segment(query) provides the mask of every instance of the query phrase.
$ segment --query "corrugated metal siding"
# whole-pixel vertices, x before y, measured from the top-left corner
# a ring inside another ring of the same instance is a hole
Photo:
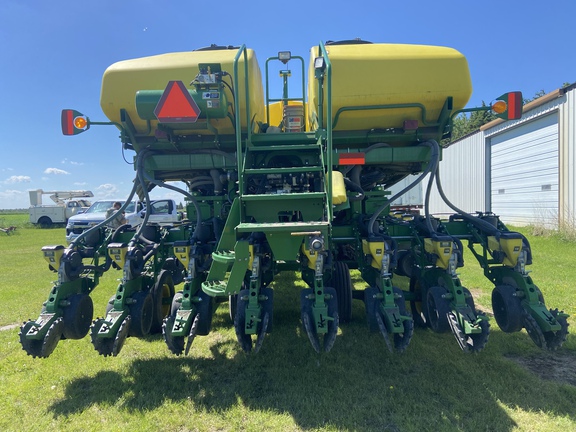
[[[565,102],[560,106],[559,113],[559,140],[560,162],[560,185],[559,208],[560,219],[573,226],[576,224],[576,89],[573,89],[565,94]]]
[[[503,122],[465,138],[444,151],[444,157],[440,167],[442,184],[448,198],[456,205],[467,211],[490,210],[491,191],[490,180],[490,152],[486,143],[497,135],[554,112],[558,112],[558,164],[559,168],[558,183],[558,214],[572,224],[576,223],[576,89],[572,88],[565,95],[550,100],[531,109],[519,120]],[[431,195],[430,208],[432,213],[453,213],[434,189]],[[427,183],[423,183],[424,190]]]
[[[457,142],[453,145],[443,150],[443,159],[440,163],[440,179],[444,193],[451,203],[462,210],[468,212],[485,211],[486,197],[485,181],[486,171],[486,154],[484,136],[484,132],[479,132]],[[430,212],[435,214],[448,213],[454,213],[443,201],[435,187],[433,187],[430,199]],[[427,177],[423,186],[424,192],[427,184]]]
[[[411,205],[414,206],[423,206],[423,190],[422,183],[419,183],[405,193],[392,203],[392,205],[407,206]],[[417,179],[418,175],[410,175],[406,177],[406,178],[390,187],[389,190],[392,196],[399,192],[403,189],[408,186]]]
[[[491,210],[500,216],[505,223],[516,225],[541,224],[556,226],[558,214],[558,119],[556,111],[521,124],[491,137]]]

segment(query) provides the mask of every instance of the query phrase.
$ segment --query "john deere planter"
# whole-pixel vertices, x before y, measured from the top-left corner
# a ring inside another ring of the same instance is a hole
[[[512,92],[499,97],[493,106],[464,109],[472,91],[467,62],[461,53],[446,47],[380,44],[357,40],[320,44],[311,48],[309,62],[286,51],[266,61],[264,81],[254,51],[246,47],[217,46],[118,62],[104,72],[100,104],[110,122],[93,122],[77,110],[62,111],[63,134],[76,135],[98,124],[118,127],[123,150],[134,153],[135,185],[126,203],[136,195],[149,206],[149,191],[157,186],[181,193],[186,203],[187,220],[167,226],[148,224],[147,215],[138,227],[124,226],[112,230],[105,221],[85,232],[68,246],[46,246],[42,254],[58,277],[37,319],[23,323],[19,337],[24,350],[34,357],[49,357],[61,338],[80,339],[89,333],[96,352],[104,356],[117,356],[128,338],[161,331],[169,351],[177,355],[188,353],[195,338],[212,332],[212,316],[220,303],[226,302],[241,350],[255,353],[264,347],[274,321],[274,300],[285,293],[274,285],[279,272],[297,272],[308,287],[300,291],[300,316],[303,328],[315,352],[328,351],[337,343],[338,326],[351,320],[353,300],[364,301],[369,332],[380,332],[389,351],[408,350],[415,324],[440,332],[452,332],[464,352],[479,352],[488,342],[490,325],[455,272],[463,263],[464,246],[468,246],[495,287],[492,296],[495,321],[505,333],[526,330],[537,345],[548,350],[560,347],[567,335],[567,314],[546,307],[543,296],[526,269],[533,259],[527,238],[509,230],[496,215],[486,213],[470,215],[454,207],[442,191],[438,173],[443,148],[438,143],[451,136],[452,118],[462,112],[493,109],[504,120],[521,117],[522,94]],[[389,204],[427,177],[429,181],[423,214],[391,215]],[[106,271],[121,271],[122,277],[103,314],[94,320],[91,294]],[[454,215],[441,220],[428,214],[429,193],[434,180]],[[269,69],[281,62],[282,98],[270,98]],[[288,85],[292,65],[302,78],[297,97],[289,97]],[[415,173],[417,179],[393,197],[388,188]],[[354,289],[349,269],[358,269],[366,289]],[[403,291],[393,283],[397,274],[410,277],[410,290]]]

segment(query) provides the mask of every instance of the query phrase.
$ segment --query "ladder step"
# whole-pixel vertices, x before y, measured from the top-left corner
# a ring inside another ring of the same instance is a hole
[[[308,150],[313,151],[311,150],[319,151],[319,145],[315,142],[312,144],[290,144],[272,145],[260,147],[250,147],[247,149],[251,152],[262,152],[267,151],[265,152],[276,151],[284,151],[288,150],[291,151],[298,150],[302,150],[306,151]]]
[[[236,232],[263,232],[267,233],[274,232],[287,232],[296,233],[313,232],[327,230],[330,225],[328,222],[280,222],[276,223],[241,223],[236,226]]]
[[[323,171],[323,166],[303,166],[301,167],[294,167],[272,168],[253,168],[245,169],[244,172],[246,174],[284,174],[289,173],[312,172],[319,172]]]
[[[224,264],[232,264],[235,260],[235,252],[233,251],[215,251],[212,253],[212,257],[214,261]]]
[[[248,147],[250,151],[291,150],[299,146],[299,149],[314,148],[318,148],[318,139],[315,134],[315,132],[311,132],[307,133],[289,133],[267,134],[251,134],[251,142],[252,146]],[[266,148],[259,150],[257,146],[263,146]]]
[[[282,201],[291,200],[303,200],[326,199],[326,193],[322,192],[309,192],[307,193],[295,193],[273,194],[264,194],[242,195],[241,200],[244,201],[275,201],[281,199]]]
[[[202,282],[201,286],[203,291],[209,295],[214,297],[221,295],[226,291],[227,285],[226,281],[215,280],[213,281],[208,281]]]

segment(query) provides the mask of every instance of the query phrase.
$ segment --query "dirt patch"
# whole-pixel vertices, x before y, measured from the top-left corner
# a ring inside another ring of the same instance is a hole
[[[11,330],[18,327],[18,324],[11,324],[13,325],[8,325],[0,327],[0,331],[4,331]]]
[[[527,370],[533,373],[542,379],[553,381],[564,384],[568,384],[576,386],[576,354],[566,353],[548,353],[529,357],[511,356],[506,356]]]

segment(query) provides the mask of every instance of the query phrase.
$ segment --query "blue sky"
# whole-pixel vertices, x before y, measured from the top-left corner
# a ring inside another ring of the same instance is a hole
[[[30,0],[1,0],[0,5],[0,95],[0,126],[2,133],[0,165],[0,209],[29,207],[28,190],[41,188],[45,190],[90,189],[99,198],[122,198],[128,195],[134,175],[133,167],[124,161],[117,129],[110,127],[95,127],[76,137],[63,137],[60,128],[60,111],[64,108],[74,108],[88,115],[92,121],[106,121],[99,104],[101,76],[107,67],[117,61],[169,52],[188,51],[215,43],[222,45],[244,45],[255,50],[262,69],[267,58],[284,49],[308,59],[310,49],[321,41],[359,38],[380,43],[401,43],[449,46],[461,51],[468,59],[474,89],[469,107],[488,102],[506,91],[520,90],[529,98],[541,90],[549,92],[576,80],[576,55],[573,49],[576,33],[573,19],[576,14],[576,2],[572,0],[542,2],[513,0],[476,2],[457,0],[395,2],[381,1],[242,1],[196,2],[176,0],[100,0],[91,2]],[[155,191],[153,197],[173,197],[172,192]],[[133,152],[126,152],[126,159],[131,160]]]

